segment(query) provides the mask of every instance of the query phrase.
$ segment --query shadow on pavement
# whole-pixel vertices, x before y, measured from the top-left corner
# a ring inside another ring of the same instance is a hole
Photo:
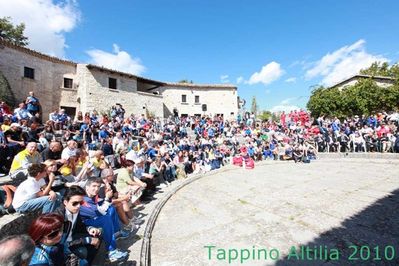
[[[293,253],[277,261],[276,265],[280,266],[285,265],[399,265],[399,188],[385,197],[377,201],[359,213],[350,217],[343,221],[341,226],[322,233],[318,238],[311,242],[296,248],[297,258]],[[335,261],[334,251],[331,249],[336,249],[340,257]],[[301,248],[304,249],[304,259],[302,260]],[[332,251],[330,253],[324,252],[326,250]],[[313,259],[318,257],[318,261]],[[309,252],[305,249],[308,248]]]

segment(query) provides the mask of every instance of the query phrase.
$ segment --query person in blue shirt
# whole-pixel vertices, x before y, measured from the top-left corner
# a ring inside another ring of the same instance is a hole
[[[98,139],[102,142],[110,136],[110,133],[108,131],[108,126],[101,126],[100,130],[98,134]]]
[[[39,114],[40,108],[40,104],[38,98],[35,97],[33,91],[31,91],[30,90],[29,95],[26,99],[25,103],[27,106],[27,111],[29,111],[32,116],[35,116],[38,112]]]
[[[27,120],[28,120],[32,117],[33,117],[31,113],[26,109],[26,105],[24,103],[20,103],[18,109],[17,107],[14,111],[13,118],[14,121]]]
[[[213,127],[209,127],[208,130],[208,134],[209,138],[213,138],[215,134]]]
[[[158,154],[157,150],[152,147],[149,147],[147,151],[146,150],[146,155],[150,157],[152,159],[154,159],[157,155]]]
[[[86,188],[86,195],[80,209],[80,215],[87,226],[97,227],[102,229],[102,236],[108,251],[108,259],[113,262],[124,260],[128,257],[128,252],[117,249],[116,242],[116,238],[125,238],[129,237],[130,233],[121,229],[120,219],[119,218],[116,209],[112,205],[112,198],[113,192],[111,188],[106,188],[105,193],[105,199],[100,199],[98,195],[102,183],[102,179],[97,177],[91,177],[87,179]]]

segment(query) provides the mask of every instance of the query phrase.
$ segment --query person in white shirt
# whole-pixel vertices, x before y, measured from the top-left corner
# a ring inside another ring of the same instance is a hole
[[[43,178],[47,175],[46,168],[45,164],[32,164],[28,169],[28,178],[19,185],[15,193],[12,205],[16,211],[23,213],[30,212],[38,210],[42,210],[42,213],[46,213],[53,212],[60,204],[61,199],[60,195],[51,190],[51,187],[55,178],[54,174],[49,176],[49,182],[47,186]]]
[[[67,147],[64,148],[61,155],[61,159],[66,160],[67,160],[71,157],[76,156],[77,148],[77,142],[73,140],[69,140],[67,143]]]

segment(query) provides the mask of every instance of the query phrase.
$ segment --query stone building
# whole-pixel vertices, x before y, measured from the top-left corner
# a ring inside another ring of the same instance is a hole
[[[231,119],[237,116],[238,107],[237,88],[231,85],[204,85],[192,84],[168,83],[161,87],[161,93],[164,98],[165,110],[164,112],[165,116],[172,114],[173,110],[176,110],[180,116],[194,116],[192,115],[200,116],[204,114],[221,115],[227,119]]]
[[[391,86],[395,83],[395,79],[390,77],[376,76],[357,74],[338,83],[330,87],[331,88],[337,88],[340,90],[345,88],[351,86],[355,85],[360,79],[366,79],[371,78],[379,87],[384,88]]]
[[[41,103],[43,117],[46,119],[50,113],[60,108],[64,108],[69,115],[73,116],[77,111],[88,112],[95,110],[99,112],[107,112],[114,104],[121,104],[128,114],[149,114],[159,117],[167,117],[176,111],[181,115],[221,114],[226,118],[231,119],[235,117],[238,111],[237,92],[237,87],[230,85],[206,85],[179,83],[171,83],[152,80],[127,73],[89,64],[82,64],[49,56],[24,47],[17,46],[0,40],[0,70],[8,80],[18,102],[24,101],[29,91],[34,91]]]

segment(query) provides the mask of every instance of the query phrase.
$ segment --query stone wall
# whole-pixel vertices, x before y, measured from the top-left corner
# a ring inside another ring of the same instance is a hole
[[[79,84],[78,97],[80,97],[81,109],[84,112],[89,112],[96,109],[99,112],[104,112],[108,110],[117,103],[121,104],[126,111],[127,114],[145,114],[146,108],[151,113],[159,117],[163,117],[163,97],[159,95],[154,95],[150,93],[137,92],[137,79],[133,78],[123,77],[123,76],[93,69],[88,69],[86,65],[79,64],[77,68],[77,79]],[[109,77],[117,79],[117,89],[112,89],[108,88],[108,79]]]
[[[4,45],[0,43],[0,70],[7,79],[18,102],[25,101],[29,91],[34,91],[40,102],[42,107],[42,114],[45,119],[49,113],[58,108],[61,101],[64,75],[75,75],[76,68],[74,63],[56,59],[46,56],[38,56],[33,53],[28,53],[23,50],[26,48],[16,49]],[[24,77],[24,67],[28,67],[34,69],[34,79]]]
[[[139,92],[137,77],[132,74],[120,72],[93,65],[79,64],[53,57],[22,47],[16,46],[0,40],[0,70],[8,80],[17,100],[21,102],[25,100],[29,91],[34,91],[41,103],[43,120],[47,120],[50,113],[62,107],[68,108],[69,114],[74,115],[75,111],[89,112],[95,110],[104,113],[117,103],[122,104],[128,114],[145,114],[146,110],[157,117],[166,117],[172,114],[174,108],[178,108],[179,114],[193,115],[198,114],[223,114],[226,119],[233,119],[238,113],[237,100],[237,88],[230,85],[203,85],[166,83],[155,81],[147,81],[141,78]],[[24,67],[34,68],[34,79],[24,77]],[[73,80],[72,88],[64,88],[64,78],[68,78]],[[109,78],[116,79],[116,89],[109,88]],[[187,95],[187,102],[182,104],[182,94]],[[202,104],[207,104],[207,112],[202,111]],[[147,93],[143,91],[159,86],[157,90],[151,90]],[[195,104],[195,96],[199,96],[199,102]],[[161,95],[154,95],[156,91]]]

